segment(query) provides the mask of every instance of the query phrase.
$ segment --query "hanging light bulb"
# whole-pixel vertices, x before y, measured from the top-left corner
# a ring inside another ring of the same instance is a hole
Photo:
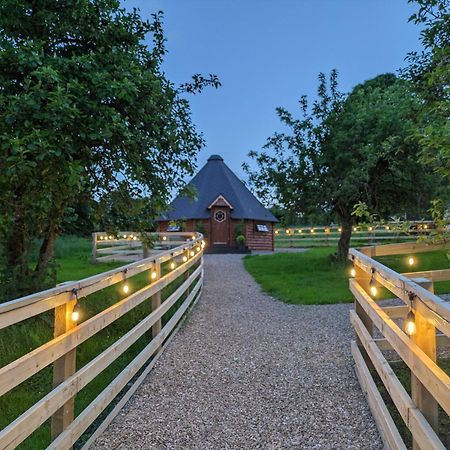
[[[162,239],[164,241],[168,240],[167,239],[167,236],[163,236]]]
[[[192,258],[195,254],[193,250],[190,251],[190,255]]]
[[[315,231],[313,227],[310,231],[311,233],[315,233],[313,232]]]
[[[373,229],[373,227],[369,227],[368,230],[370,233]]]
[[[290,232],[290,231],[288,228],[286,231],[286,234],[289,234]]]
[[[279,231],[277,230],[275,230],[275,234],[279,234]]]
[[[79,302],[77,301],[72,311],[71,316],[71,320],[74,322],[78,322],[80,318],[80,312],[81,308]]]
[[[353,230],[355,233],[357,231],[357,227],[354,227]]]
[[[186,255],[184,256],[183,257],[183,262],[187,262],[188,259]]]
[[[175,269],[176,265],[175,261],[172,260],[170,264],[170,269],[173,270]]]
[[[351,277],[355,277],[356,275],[356,270],[353,266],[350,270],[350,273]]]
[[[302,231],[300,228],[298,231],[301,235]]]
[[[199,245],[196,249],[197,252],[200,252],[201,251],[201,247]]]
[[[408,260],[408,262],[409,266],[413,266],[415,263],[415,259],[413,257],[409,257]]]
[[[342,230],[342,228],[338,228],[338,232],[341,232]]]
[[[201,243],[201,247],[204,248],[206,244],[205,245],[205,241],[202,241]]]
[[[372,278],[369,283],[371,295],[374,297],[377,295],[378,291],[377,287],[376,287],[374,279]]]
[[[404,326],[405,328],[405,332],[410,336],[414,335],[416,332],[415,316],[412,310],[410,310],[405,320]]]
[[[127,235],[125,234],[124,233],[123,238],[126,239]]]
[[[151,273],[151,279],[154,280],[157,278],[157,273],[154,269]]]
[[[126,281],[124,285],[123,284],[122,290],[124,294],[128,294],[130,289],[128,284]]]

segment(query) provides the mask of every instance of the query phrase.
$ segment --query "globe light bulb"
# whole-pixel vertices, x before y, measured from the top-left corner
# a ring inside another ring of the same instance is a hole
[[[162,239],[164,241],[168,240],[167,239],[167,236],[163,236]]]
[[[176,264],[173,260],[170,264],[170,268],[171,270],[175,269],[176,265]]]
[[[188,259],[187,256],[183,256],[183,262],[187,262]]]
[[[191,250],[190,252],[190,256],[193,257],[195,255],[194,251]]]
[[[405,320],[405,332],[410,336],[414,335],[416,332],[415,316],[413,312],[411,311],[410,310]]]
[[[373,284],[370,288],[371,295],[374,297],[377,295],[378,291],[376,286],[374,285]]]
[[[123,293],[128,294],[130,289],[128,283],[125,283],[122,289],[123,291]]]
[[[153,270],[151,273],[151,279],[154,280],[157,278],[157,272]]]
[[[355,277],[356,275],[356,271],[354,267],[353,266],[350,270],[350,273],[351,277]]]
[[[71,314],[71,320],[74,322],[78,322],[80,318],[80,306],[78,302],[77,302],[74,307]]]
[[[409,257],[408,260],[408,262],[409,266],[413,266],[415,263],[415,259],[413,257]]]

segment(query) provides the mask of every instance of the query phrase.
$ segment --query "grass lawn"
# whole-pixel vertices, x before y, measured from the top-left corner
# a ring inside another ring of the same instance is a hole
[[[53,332],[53,312],[49,311],[45,313],[4,329],[0,331],[0,368],[50,340]],[[58,282],[79,280],[94,274],[106,271],[124,264],[120,263],[103,263],[94,265],[90,263],[91,239],[68,236],[58,239],[55,257],[59,266],[57,276]],[[52,364],[33,376],[0,398],[0,430],[11,422],[49,392],[52,387]],[[77,350],[77,368],[81,368],[123,335],[151,312],[151,299],[148,299],[113,323],[80,345]],[[112,364],[76,395],[75,410],[76,416],[92,401],[143,348],[152,339],[148,332],[143,336]],[[118,284],[81,299],[82,311],[82,320],[86,320],[124,297]],[[50,424],[48,420],[18,447],[32,450],[46,448],[50,442]],[[130,293],[143,287],[148,283],[148,272],[129,278]],[[182,282],[180,277],[162,291],[162,300],[166,299]],[[183,296],[163,318],[163,324],[167,322],[185,298]],[[76,447],[86,440],[88,436],[83,436]],[[162,267],[163,273],[167,271],[168,267]]]
[[[244,264],[247,270],[261,286],[264,291],[287,303],[298,304],[323,304],[351,302],[353,298],[348,288],[348,271],[330,257],[337,250],[333,247],[325,247],[321,248],[313,248],[303,253],[277,253],[269,255],[261,255],[247,256],[244,260]],[[418,271],[450,268],[450,262],[447,258],[445,251],[429,252],[416,255],[417,262],[413,271]],[[391,256],[376,258],[383,264],[397,271],[404,272],[412,271],[409,267],[407,263],[407,255],[395,255]],[[450,293],[450,281],[435,283],[435,293]],[[394,296],[385,290],[381,291],[380,298],[386,298]]]

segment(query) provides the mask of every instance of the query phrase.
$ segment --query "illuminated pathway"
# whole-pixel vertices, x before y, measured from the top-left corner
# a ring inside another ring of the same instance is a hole
[[[96,449],[188,449],[245,449],[252,448],[275,449],[381,449],[382,445],[365,399],[353,372],[350,345],[352,334],[348,313],[351,305],[298,306],[284,304],[262,293],[258,286],[244,269],[239,255],[205,255],[205,287],[203,296],[184,325],[172,341],[144,383],[96,443]]]

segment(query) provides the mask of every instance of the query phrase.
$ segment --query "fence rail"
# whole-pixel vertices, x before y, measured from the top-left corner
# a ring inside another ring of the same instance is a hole
[[[438,438],[438,403],[446,414],[450,414],[450,378],[437,363],[437,352],[441,347],[450,345],[450,305],[434,294],[433,281],[450,280],[450,270],[442,270],[399,274],[375,260],[375,256],[398,254],[408,254],[439,250],[447,246],[409,243],[351,249],[349,256],[352,262],[355,276],[349,280],[350,288],[355,298],[355,310],[350,312],[350,318],[356,334],[356,341],[352,342],[352,352],[358,377],[386,446],[392,449],[407,449],[371,375],[371,368],[377,372],[396,408],[412,435],[414,449],[445,449],[446,445]],[[385,349],[394,350],[411,371],[411,396],[400,382],[383,353]],[[382,285],[402,301],[406,305],[384,307],[376,301],[377,289]],[[375,328],[382,337],[376,338]]]
[[[120,231],[115,234],[104,232],[96,232],[92,233],[92,257],[91,259],[92,263],[114,261],[130,261],[142,259],[158,253],[164,250],[174,248],[196,238],[196,233],[188,232],[178,232],[152,233],[148,236],[152,241],[151,249],[147,246],[139,233],[131,231]]]
[[[203,283],[203,237],[200,233],[191,234],[190,241],[128,265],[79,281],[65,283],[55,288],[5,303],[0,304],[0,329],[16,324],[49,310],[54,310],[54,338],[19,358],[0,368],[0,395],[5,394],[49,365],[53,363],[53,389],[12,422],[0,431],[0,449],[14,449],[47,420],[51,419],[52,440],[49,449],[69,449],[133,379],[133,384],[112,410],[85,446],[89,445],[99,432],[105,428],[145,377],[188,309],[195,303],[201,294]],[[81,368],[76,368],[76,352],[80,345],[142,303],[151,299],[152,304],[148,314],[126,333]],[[89,383],[120,357],[147,332],[151,332],[151,340],[99,395],[76,418],[74,414],[74,397]],[[81,323],[78,319],[80,299],[120,282],[125,297]],[[144,272],[150,273],[145,286],[130,294],[127,279]],[[182,279],[170,295],[162,302],[161,291],[178,279]],[[163,316],[176,307],[176,311],[162,327]]]
[[[364,226],[353,226],[351,241],[355,245],[369,245],[391,241],[402,242],[416,240],[418,235],[427,235],[433,227],[432,222],[424,221],[409,224],[412,228],[406,233],[402,228],[402,224],[396,223],[376,224]],[[336,244],[340,237],[341,226],[309,226],[307,227],[297,227],[277,228],[275,231],[275,246],[283,247],[319,246],[324,245]]]

